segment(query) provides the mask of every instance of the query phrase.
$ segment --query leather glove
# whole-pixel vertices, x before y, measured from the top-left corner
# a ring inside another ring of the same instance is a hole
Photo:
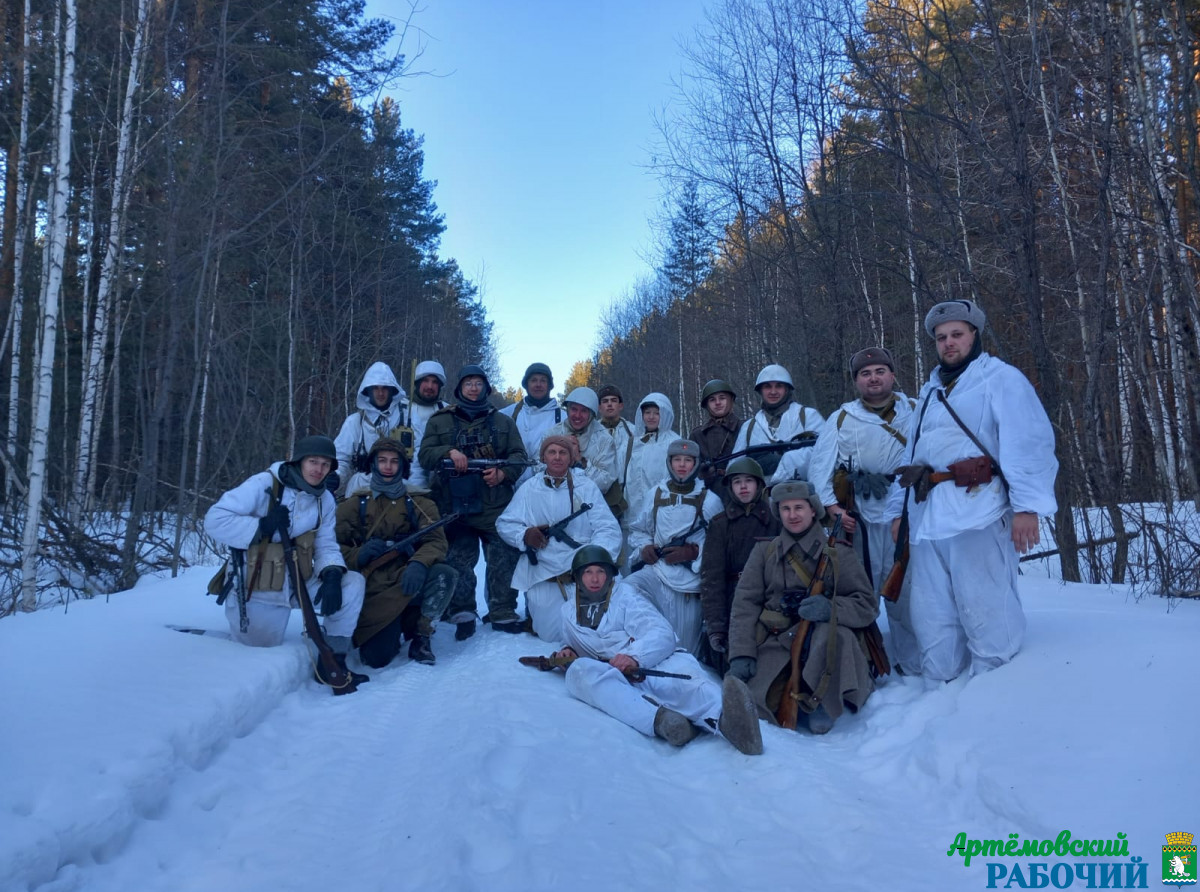
[[[382,556],[387,550],[387,541],[381,538],[376,537],[372,537],[365,542],[359,549],[356,557],[358,569],[363,569],[372,562]]]
[[[538,527],[528,527],[525,532],[523,539],[525,546],[538,550],[547,547],[549,541],[544,531]]]
[[[642,563],[648,566],[654,564],[659,560],[659,556],[653,543],[643,546],[639,554]]]
[[[401,576],[400,585],[402,593],[413,598],[419,594],[426,580],[428,573],[428,568],[416,561],[410,561]]]
[[[727,639],[725,635],[721,633],[710,633],[708,637],[709,646],[713,652],[723,654],[727,652]]]
[[[664,549],[663,556],[664,562],[670,565],[689,563],[695,560],[699,555],[699,545],[695,543],[688,543],[678,546],[674,546]]]
[[[342,605],[342,588],[341,584],[345,569],[338,566],[330,566],[323,570],[320,577],[322,581],[314,600],[314,605],[320,605],[322,616],[327,617],[341,609]]]
[[[815,622],[829,622],[831,615],[831,600],[823,596],[809,596],[802,601],[797,610],[797,614],[800,618]]]
[[[290,513],[288,508],[281,503],[276,503],[269,506],[266,515],[259,519],[258,530],[258,536],[261,541],[271,541],[276,532],[286,534],[290,527]]]
[[[324,482],[325,487],[331,494],[335,494],[340,485],[340,475],[335,471],[330,471],[327,475]]]
[[[747,682],[756,675],[757,661],[755,657],[736,657],[730,660],[728,674]]]

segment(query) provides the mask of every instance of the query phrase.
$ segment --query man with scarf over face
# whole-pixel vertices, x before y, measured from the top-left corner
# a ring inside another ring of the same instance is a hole
[[[373,563],[389,552],[389,542],[402,539],[440,519],[438,509],[428,497],[409,493],[405,482],[407,464],[401,444],[386,437],[375,442],[370,451],[372,473],[368,487],[348,495],[337,509],[336,535],[346,563],[366,576],[366,596],[353,637],[363,663],[379,669],[391,662],[400,651],[402,637],[410,638],[409,659],[429,665],[436,662],[431,643],[436,624],[447,607],[457,580],[458,572],[443,562],[449,549],[445,532],[440,528],[427,534],[414,545],[412,555],[393,552],[390,559],[372,568]]]
[[[919,394],[907,436],[904,479],[908,491],[893,485],[888,508],[895,537],[906,499],[909,516],[911,619],[920,652],[921,674],[933,680],[951,680],[968,669],[974,675],[1009,662],[1022,645],[1025,621],[1017,589],[1018,556],[1039,543],[1039,515],[1052,515],[1056,509],[1054,486],[1057,469],[1053,429],[1033,387],[1019,370],[981,350],[986,314],[971,300],[953,300],[936,304],[925,318],[925,328],[935,342],[940,361]]]
[[[756,755],[762,752],[761,729],[749,691],[741,681],[730,676],[721,686],[712,681],[692,656],[676,649],[676,639],[668,623],[636,591],[617,579],[615,561],[602,547],[587,544],[576,553],[571,566],[576,585],[573,596],[561,606],[562,645],[554,656],[572,660],[566,671],[566,687],[572,696],[612,716],[645,735],[663,739],[673,746],[683,746],[695,737],[699,728],[726,739],[743,754]],[[689,677],[677,678],[647,676],[633,681],[627,673],[638,668],[655,669]]]
[[[547,535],[546,528],[564,519],[587,504],[590,508],[567,524],[565,535],[578,544],[593,543],[613,553],[621,546],[621,529],[606,505],[598,487],[589,477],[572,468],[580,460],[575,438],[549,433],[542,441],[540,458],[546,467],[517,490],[512,500],[497,521],[497,531],[507,543],[522,551],[512,581],[513,587],[525,592],[525,600],[534,633],[545,640],[557,643],[561,635],[561,605],[574,592],[569,569],[577,544]]]
[[[495,631],[520,633],[523,625],[516,611],[517,593],[512,587],[512,578],[520,552],[502,540],[496,530],[496,521],[512,498],[515,484],[525,470],[527,461],[521,437],[512,419],[496,411],[487,400],[493,390],[482,367],[471,364],[460,369],[453,405],[434,414],[427,423],[419,452],[419,461],[432,478],[434,496],[443,515],[453,512],[461,516],[448,528],[449,550],[446,561],[460,573],[446,616],[457,625],[456,638],[462,641],[475,633],[476,607],[476,575],[474,570],[482,543],[486,567],[485,589],[490,621]],[[468,459],[500,459],[512,462],[478,472],[468,468]],[[443,469],[443,460],[452,462],[453,470]]]
[[[335,500],[325,485],[327,475],[338,467],[334,443],[327,436],[304,436],[295,444],[292,460],[276,463],[223,494],[205,515],[204,532],[229,548],[245,550],[248,630],[242,632],[237,599],[231,596],[224,602],[233,640],[252,646],[265,647],[281,645],[293,607],[299,606],[284,561],[282,539],[287,536],[295,543],[298,565],[314,604],[324,619],[325,638],[343,669],[363,600],[365,584],[361,574],[346,569],[334,534]],[[351,673],[354,684],[335,693],[349,693],[368,676]],[[330,684],[317,663],[317,681]],[[314,592],[313,579],[321,580]]]

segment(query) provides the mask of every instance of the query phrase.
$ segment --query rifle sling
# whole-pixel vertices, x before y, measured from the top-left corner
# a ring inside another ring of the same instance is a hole
[[[996,474],[1004,486],[1006,493],[1009,489],[1009,484],[998,462],[991,453],[982,443],[972,430],[968,428],[950,404],[943,390],[938,389],[937,394],[938,398],[951,417],[981,452],[992,464]],[[954,479],[952,474],[949,479]]]

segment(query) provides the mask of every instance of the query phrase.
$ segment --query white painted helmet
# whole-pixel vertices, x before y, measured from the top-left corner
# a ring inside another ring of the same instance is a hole
[[[599,400],[597,394],[592,388],[585,386],[580,386],[572,390],[563,401],[564,405],[575,403],[588,409],[593,413],[593,417],[598,417],[599,413]]]
[[[781,365],[777,364],[771,364],[764,367],[760,372],[757,378],[755,386],[756,391],[764,384],[770,382],[780,382],[785,384],[790,388],[794,388],[793,381],[788,370]]]
[[[447,380],[445,371],[441,363],[431,360],[427,360],[419,363],[416,367],[414,374],[414,381],[418,382],[425,377],[432,375],[438,379],[443,387],[447,384]]]

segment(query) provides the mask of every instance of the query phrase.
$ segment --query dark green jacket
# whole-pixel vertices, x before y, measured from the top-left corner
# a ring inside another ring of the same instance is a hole
[[[450,475],[440,470],[442,460],[449,457],[451,449],[457,448],[471,458],[493,458],[510,459],[517,463],[503,467],[504,482],[494,487],[483,485],[481,474],[468,475],[477,486],[482,509],[465,517],[464,522],[475,529],[494,530],[496,520],[511,500],[516,482],[525,469],[526,454],[521,436],[513,420],[493,409],[472,421],[455,406],[450,406],[435,413],[429,420],[422,438],[418,456],[419,463],[429,474],[432,492],[441,511],[445,514],[453,511],[453,500],[450,491]],[[473,440],[482,445],[468,445]]]

